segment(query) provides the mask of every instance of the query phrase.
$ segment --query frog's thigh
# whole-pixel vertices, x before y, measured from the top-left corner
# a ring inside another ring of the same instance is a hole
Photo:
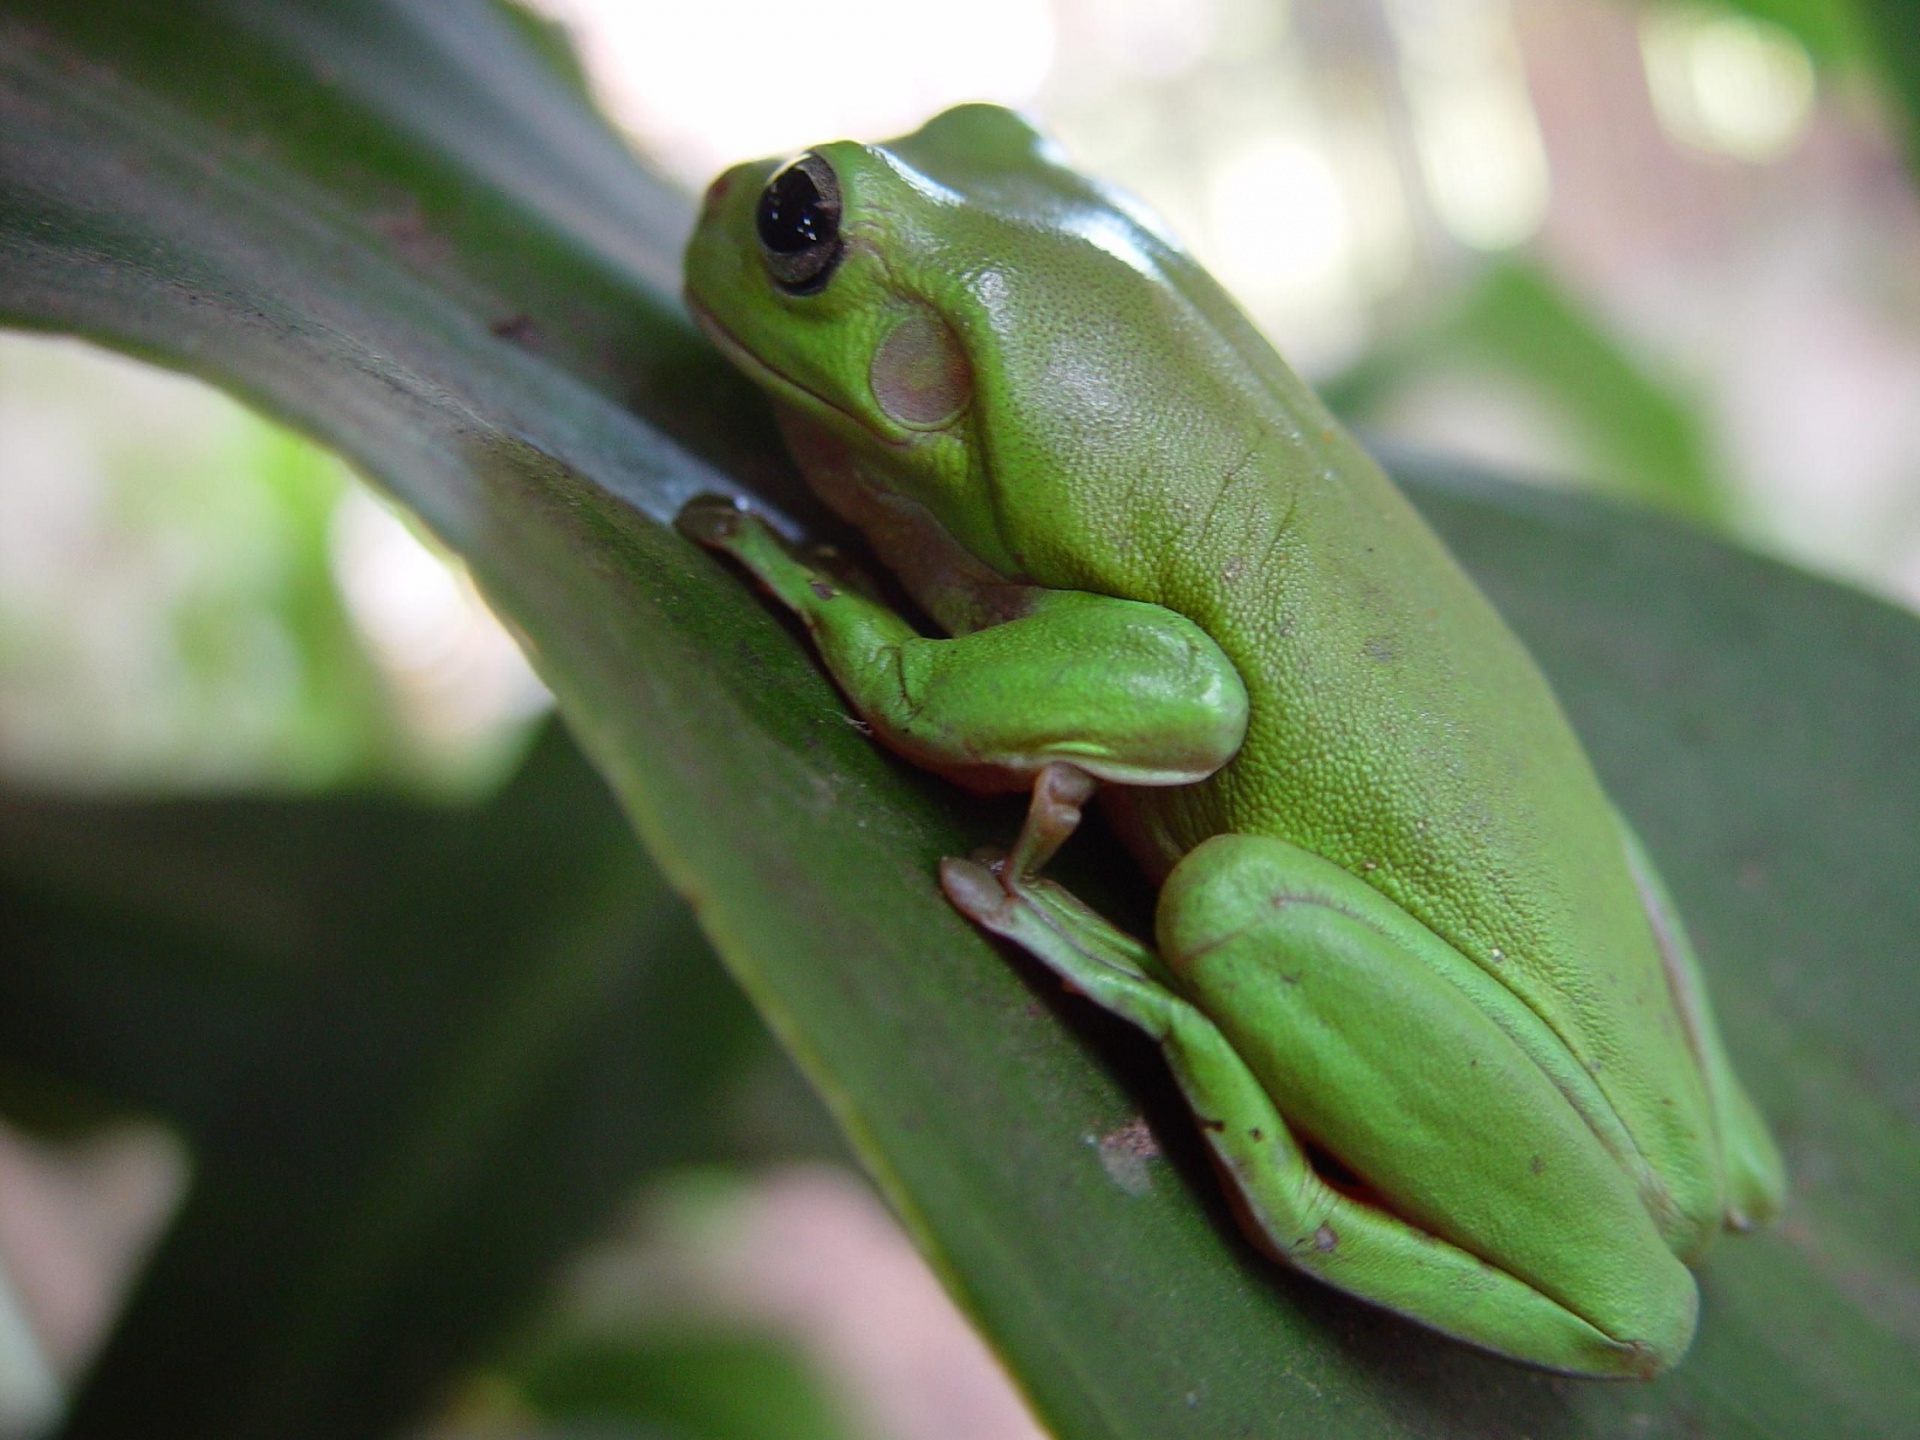
[[[1649,1373],[1675,1361],[1690,1342],[1698,1301],[1692,1278],[1663,1242],[1631,1182],[1540,1068],[1452,979],[1464,958],[1364,882],[1298,847],[1263,836],[1218,836],[1188,855],[1163,888],[1158,919],[1161,958],[1233,1056],[1229,1067],[1186,1022],[1164,1041],[1198,1106],[1216,1120],[1257,1095],[1364,1181],[1356,1197],[1338,1195],[1293,1156],[1273,1165],[1263,1119],[1210,1130],[1211,1141],[1284,1257],[1344,1288],[1501,1351],[1558,1368],[1599,1373]],[[1293,1215],[1315,1187],[1329,1195],[1325,1217],[1310,1228]]]
[[[1786,1180],[1782,1159],[1765,1123],[1734,1072],[1721,1039],[1699,963],[1687,933],[1654,864],[1623,816],[1619,821],[1630,870],[1667,971],[1674,996],[1703,1075],[1715,1115],[1727,1192],[1726,1225],[1740,1231],[1775,1217],[1784,1199]]]

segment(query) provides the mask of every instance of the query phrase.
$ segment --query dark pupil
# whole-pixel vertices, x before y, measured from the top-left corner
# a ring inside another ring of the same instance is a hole
[[[835,238],[838,220],[831,208],[823,204],[823,197],[813,178],[796,163],[777,174],[762,193],[756,218],[759,239],[768,249],[778,254],[794,254]]]

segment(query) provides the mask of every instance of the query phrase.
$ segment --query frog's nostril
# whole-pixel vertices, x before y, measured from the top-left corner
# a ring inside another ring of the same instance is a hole
[[[708,213],[713,212],[722,202],[732,186],[732,173],[728,171],[721,174],[712,181],[706,190],[703,203],[703,210]]]

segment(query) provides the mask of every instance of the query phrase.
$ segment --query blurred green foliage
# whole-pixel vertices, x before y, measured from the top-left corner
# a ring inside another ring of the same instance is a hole
[[[1466,290],[1326,384],[1320,392],[1343,418],[1363,429],[1405,389],[1419,380],[1480,369],[1527,392],[1577,434],[1588,461],[1580,476],[1594,488],[1696,520],[1724,524],[1729,518],[1728,490],[1712,459],[1710,438],[1695,406],[1639,363],[1603,324],[1538,265],[1511,259],[1488,264]]]
[[[267,785],[310,787],[411,770],[417,756],[377,668],[365,653],[336,587],[329,550],[329,523],[350,476],[335,456],[191,383],[63,342],[10,336],[0,348],[0,422],[27,462],[39,456],[46,471],[4,476],[10,573],[0,577],[0,760],[13,775],[86,788]]]
[[[1908,0],[1726,0],[1728,7],[1778,23],[1791,30],[1817,61],[1833,72],[1857,71],[1884,86],[1900,115],[1907,142],[1910,165],[1920,172],[1920,10]]]
[[[529,1366],[521,1381],[521,1393],[537,1414],[551,1420],[592,1427],[596,1435],[673,1437],[677,1440],[850,1440],[850,1427],[823,1396],[819,1380],[786,1341],[725,1330],[709,1334],[687,1333],[625,1342],[585,1341],[551,1350]]]
[[[1827,66],[1844,66],[1870,60],[1873,51],[1857,7],[1870,9],[1876,0],[1725,0],[1726,7],[1781,25],[1796,36],[1818,63]]]

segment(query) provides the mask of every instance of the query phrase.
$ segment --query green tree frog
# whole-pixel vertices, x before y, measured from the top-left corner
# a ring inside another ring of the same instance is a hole
[[[1007,854],[944,861],[940,881],[954,906],[1156,1040],[1195,1114],[1249,1236],[1270,1256],[1439,1331],[1534,1365],[1592,1376],[1652,1376],[1684,1354],[1697,1323],[1693,1262],[1724,1227],[1742,1229],[1775,1213],[1785,1184],[1777,1149],[1729,1067],[1681,921],[1529,655],[1407,502],[1198,265],[1136,204],[1072,170],[1053,146],[1006,109],[965,105],[888,144],[826,143],[794,160],[738,165],[712,184],[686,258],[686,298],[701,328],[772,397],[793,456],[825,502],[854,525],[944,635],[929,636],[743,509],[706,497],[682,511],[682,531],[737,561],[804,622],[844,696],[881,741],[910,760],[974,789],[1030,792],[1028,818]],[[1094,794],[1159,891],[1152,945],[1133,939],[1040,873]]]

